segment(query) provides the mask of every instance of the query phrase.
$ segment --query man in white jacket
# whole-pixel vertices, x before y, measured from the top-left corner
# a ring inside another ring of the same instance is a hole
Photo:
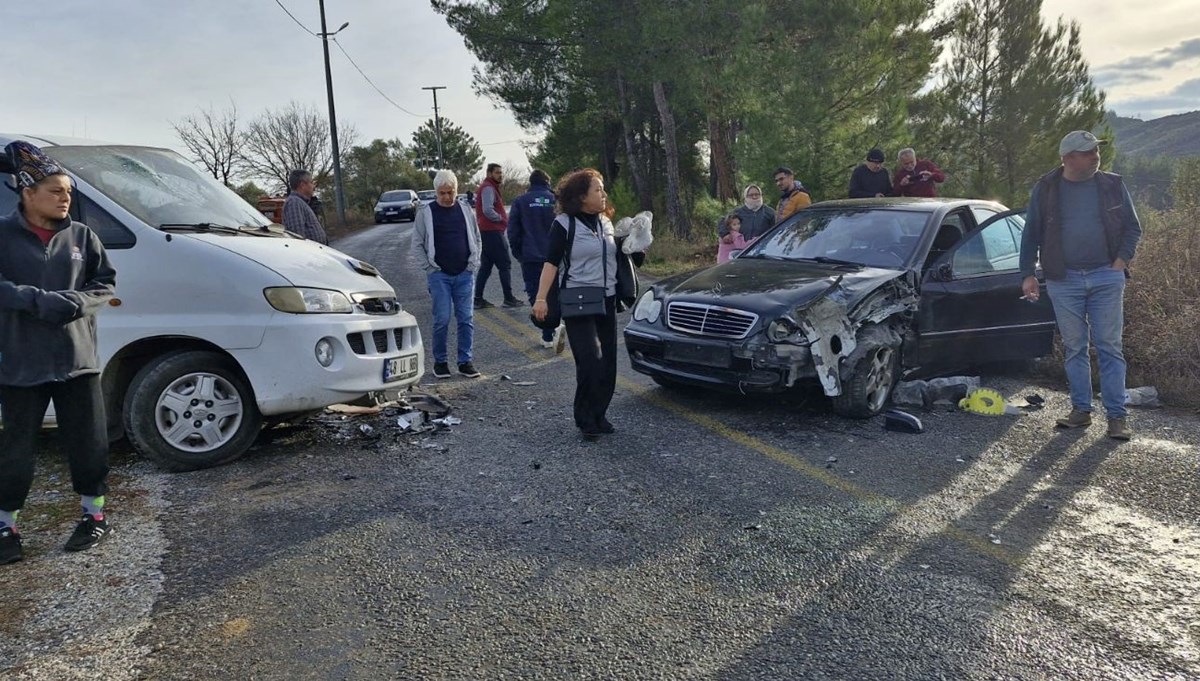
[[[472,363],[474,278],[480,264],[480,233],[473,211],[466,205],[456,200],[458,183],[455,174],[448,170],[439,170],[434,179],[437,199],[418,209],[412,240],[412,254],[426,272],[428,287],[432,299],[434,376],[440,379],[451,377],[448,361],[448,330],[452,310],[457,324],[457,363],[459,373],[469,378],[481,376]]]

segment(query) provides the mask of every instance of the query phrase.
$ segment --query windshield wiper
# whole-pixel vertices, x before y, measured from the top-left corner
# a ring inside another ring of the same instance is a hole
[[[861,263],[822,256],[815,256],[817,257],[799,258],[801,260],[811,261],[826,264],[845,266],[849,266],[859,268],[863,268],[866,266]]]
[[[237,228],[211,223],[202,222],[200,223],[166,223],[158,225],[158,229],[164,231],[182,231],[215,232],[241,234],[246,233],[242,230]]]

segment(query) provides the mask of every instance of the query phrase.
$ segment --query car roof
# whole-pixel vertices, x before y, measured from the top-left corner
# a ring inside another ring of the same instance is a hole
[[[61,146],[117,146],[118,143],[92,139],[58,135],[37,135],[0,132],[0,145],[6,145],[12,141],[21,140],[32,143],[40,147]],[[119,146],[146,146],[140,145],[120,144]]]
[[[933,213],[942,210],[947,210],[964,206],[986,206],[993,209],[1008,210],[1003,205],[993,201],[977,199],[948,198],[887,197],[877,198],[830,200],[812,204],[805,210],[824,209],[869,208],[883,210],[901,210]]]

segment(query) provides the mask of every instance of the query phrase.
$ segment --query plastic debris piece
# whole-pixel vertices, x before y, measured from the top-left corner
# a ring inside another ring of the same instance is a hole
[[[452,426],[461,424],[463,421],[459,418],[451,416],[445,416],[447,417],[432,420],[431,423],[447,426]]]
[[[1126,405],[1149,408],[1156,408],[1162,406],[1160,401],[1158,392],[1156,388],[1152,386],[1145,386],[1143,387],[1130,388],[1126,392],[1126,397],[1125,401]]]
[[[1036,406],[1044,406],[1045,401],[1043,397],[1036,393],[1031,393],[1025,397],[1026,402],[1031,405]]]
[[[826,458],[826,463],[836,463],[839,459],[835,456],[830,456]]]
[[[380,406],[366,406],[342,404],[336,404],[326,407],[327,411],[335,413],[351,415],[372,415],[380,413],[382,409]]]
[[[359,427],[359,431],[365,435],[370,435],[374,431],[373,427],[367,424],[361,424]]]
[[[512,379],[509,375],[505,374],[502,374],[499,378],[500,381],[511,381]]]
[[[517,381],[512,383],[515,386],[527,387],[536,385],[536,381]]]
[[[959,408],[970,413],[993,416],[1005,414],[1005,401],[1002,395],[994,390],[986,388],[980,388],[973,391],[958,403]]]
[[[972,391],[980,387],[980,378],[973,376],[953,376],[924,380],[904,381],[897,385],[892,396],[892,404],[903,407],[922,407],[929,408],[939,405],[953,406]]]
[[[919,418],[907,412],[897,409],[889,409],[883,412],[884,420],[884,429],[889,431],[916,434],[924,433],[924,427]]]

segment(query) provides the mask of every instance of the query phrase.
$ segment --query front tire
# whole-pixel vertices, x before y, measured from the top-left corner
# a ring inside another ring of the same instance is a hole
[[[251,446],[260,431],[262,420],[251,388],[233,361],[224,355],[205,351],[182,351],[157,358],[146,365],[136,374],[125,397],[124,412],[125,431],[134,447],[164,469],[175,472],[195,470],[223,464],[238,458]]]
[[[860,359],[853,372],[851,379],[843,384],[842,394],[832,398],[833,411],[840,416],[858,419],[866,419],[875,416],[885,407],[897,382],[899,357],[899,348],[891,345],[881,345],[872,349]]]

